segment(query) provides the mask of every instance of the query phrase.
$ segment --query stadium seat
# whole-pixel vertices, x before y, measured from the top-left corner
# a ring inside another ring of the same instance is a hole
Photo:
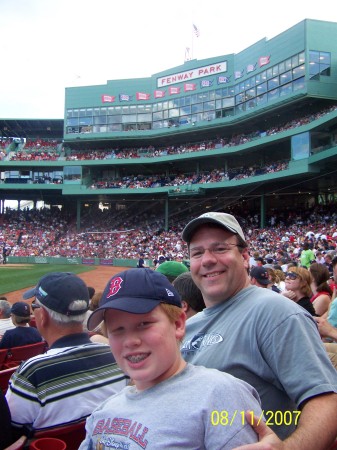
[[[3,364],[6,359],[8,351],[7,349],[0,349],[0,369],[1,369]]]
[[[3,364],[2,368],[9,368],[15,365],[19,365],[23,361],[27,360],[31,357],[45,352],[47,348],[47,345],[45,341],[40,342],[23,346],[13,347],[8,349],[6,358]]]
[[[85,431],[85,427],[86,419],[80,421],[62,426],[59,426],[39,431],[32,430],[32,434],[29,438],[29,443],[37,439],[50,437],[51,438],[57,438],[63,440],[67,446],[67,450],[78,450],[81,443],[84,440],[86,432]]]
[[[16,370],[18,366],[18,365],[7,369],[1,370],[0,371],[0,389],[5,393],[7,392],[8,386],[8,382],[11,376]]]

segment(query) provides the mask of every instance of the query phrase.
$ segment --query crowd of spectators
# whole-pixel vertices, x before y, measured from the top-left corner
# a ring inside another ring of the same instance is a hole
[[[83,216],[80,231],[76,231],[76,217],[57,208],[49,209],[45,208],[40,210],[24,210],[20,211],[7,209],[0,217],[0,242],[9,249],[9,256],[38,256],[137,259],[140,252],[144,253],[146,260],[155,260],[162,251],[172,259],[188,259],[187,247],[181,239],[181,231],[190,218],[186,215],[171,223],[168,231],[164,231],[164,219],[153,211],[136,214],[130,210],[117,213],[113,211],[95,208]],[[273,211],[268,217],[268,227],[259,229],[259,215],[250,213],[249,211],[231,210],[241,223],[247,237],[252,256],[263,258],[267,255],[280,265],[290,261],[300,262],[299,258],[304,242],[309,242],[318,258],[323,258],[327,255],[335,256],[337,240],[337,204],[327,206],[320,206],[302,211],[287,209],[281,212]]]

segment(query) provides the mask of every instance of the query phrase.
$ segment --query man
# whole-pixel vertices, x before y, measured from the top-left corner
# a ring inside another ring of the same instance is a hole
[[[108,345],[92,343],[89,339],[88,334],[83,332],[83,323],[89,303],[89,294],[86,284],[77,276],[71,273],[53,272],[42,277],[36,287],[23,294],[25,299],[36,297],[31,306],[36,318],[36,327],[48,344],[49,350],[45,353],[29,359],[21,365],[11,378],[6,396],[11,413],[13,426],[19,428],[27,425],[35,429],[42,429],[81,420],[88,416],[103,400],[121,390],[126,384],[126,377],[117,366]]]
[[[213,212],[204,214],[188,223],[181,236],[188,243],[190,258],[190,268],[193,279],[203,294],[206,309],[188,320],[186,334],[181,353],[188,362],[225,371],[253,385],[260,394],[263,409],[270,425],[277,425],[274,429],[283,442],[274,437],[272,449],[303,450],[323,450],[328,448],[337,436],[337,374],[330,362],[321,341],[313,318],[303,309],[268,289],[262,289],[251,285],[248,273],[249,256],[243,231],[235,218],[228,214]],[[264,448],[262,442],[251,448]],[[275,420],[278,414],[283,420]],[[298,411],[300,415],[296,430]]]
[[[270,283],[271,285],[271,281],[270,281],[268,272],[266,268],[262,266],[254,266],[250,271],[250,278],[251,284],[259,287],[266,288],[267,288]]]
[[[315,255],[311,248],[310,249],[310,245],[306,240],[303,244],[303,248],[300,255],[300,262],[303,267],[309,268],[311,263],[315,261]]]
[[[137,268],[146,268],[149,266],[147,265],[146,264],[144,258],[144,253],[139,253],[139,257],[137,265]]]
[[[11,304],[7,301],[6,297],[1,297],[0,300],[0,339],[1,339],[5,332],[8,330],[14,329],[15,327],[11,318]]]

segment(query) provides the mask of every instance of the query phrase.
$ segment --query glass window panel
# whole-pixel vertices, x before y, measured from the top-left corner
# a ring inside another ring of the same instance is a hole
[[[73,117],[78,117],[79,115],[79,110],[77,109],[73,109]]]
[[[191,98],[192,97],[189,96],[185,97],[185,106],[191,105]]]
[[[309,74],[310,76],[319,74],[319,68],[320,70],[319,63],[313,62],[313,61],[309,63]]]
[[[297,67],[299,64],[298,55],[296,55],[291,58],[292,60],[292,68]]]
[[[282,85],[287,83],[291,81],[292,79],[292,73],[293,72],[289,71],[284,73],[280,76],[280,84]]]
[[[153,129],[159,129],[163,128],[163,121],[157,121],[152,123],[154,124],[152,125]]]
[[[240,113],[245,111],[245,104],[243,103],[241,104],[236,106],[235,109],[236,114]]]
[[[217,99],[221,98],[223,94],[223,90],[222,89],[219,89],[215,90],[215,95]]]
[[[100,108],[94,108],[94,116],[99,116],[100,114]]]
[[[290,70],[292,68],[291,63],[291,57],[289,60],[288,58],[285,62],[285,66],[286,70]]]
[[[146,113],[142,114],[138,114],[137,116],[137,120],[138,124],[140,122],[144,123],[147,122],[151,122],[152,120],[152,114],[150,113]]]
[[[111,114],[116,115],[121,115],[122,111],[122,108],[120,106],[116,106],[116,108],[115,106],[111,112]]]
[[[267,83],[265,82],[257,86],[257,95],[259,95],[266,92],[267,90]]]
[[[302,65],[298,67],[294,69],[293,69],[292,73],[293,79],[298,78],[302,76],[304,76],[305,72],[305,67],[306,66]]]
[[[248,90],[252,85],[252,80],[253,79],[249,78],[245,81],[245,90]]]
[[[261,74],[261,81],[263,81],[267,80],[267,75],[266,71],[263,71]]]
[[[101,107],[100,110],[100,114],[102,115],[106,115],[107,113],[107,107]]]
[[[191,104],[193,104],[198,103],[197,96],[198,95],[194,94],[191,96]]]
[[[213,101],[208,101],[210,102],[205,102],[204,105],[204,111],[216,110],[215,109],[215,102]]]
[[[212,111],[208,111],[206,115],[204,115],[204,120],[208,120],[208,121],[216,119],[215,118],[215,112],[213,109]]]
[[[246,91],[246,98],[249,99],[256,96],[256,88],[254,88],[256,87],[252,88]]]
[[[198,102],[203,102],[208,100],[209,98],[209,93],[207,92],[204,92],[197,94]]]
[[[256,97],[256,104],[258,105],[262,105],[267,103],[267,94],[263,94]]]
[[[107,112],[108,115],[113,115],[114,111],[114,107],[108,107]]]
[[[106,124],[107,122],[107,116],[95,116],[94,119],[94,123],[95,125],[100,124]]]
[[[211,100],[215,100],[215,91],[213,90],[214,91],[210,91],[209,94],[209,99]]]
[[[324,76],[330,76],[330,67],[329,65],[321,64],[320,65],[320,74]]]
[[[245,98],[245,94],[243,92],[242,94],[238,94],[235,98],[235,103],[238,104],[244,102]]]
[[[280,97],[291,94],[292,92],[292,83],[290,83],[286,85],[281,87],[280,90]]]
[[[273,66],[272,71],[273,76],[277,76],[279,73],[279,67],[280,66],[277,65]]]
[[[79,125],[92,125],[93,122],[91,117],[81,117],[79,120]]]
[[[122,131],[122,125],[120,124],[113,124],[108,126],[108,131],[114,132],[118,131]]]
[[[274,77],[274,78],[268,81],[268,90],[274,89],[274,88],[279,86],[279,77]]]
[[[273,90],[268,92],[268,101],[270,101],[278,98],[279,96],[279,89],[275,89]]]
[[[284,71],[285,73],[285,63],[284,61],[280,63],[279,62],[278,69],[279,67],[279,72],[281,75]]]
[[[178,117],[179,117],[179,109],[170,109],[169,112],[169,118]]]
[[[228,96],[232,97],[233,96],[234,98],[234,89],[235,88],[232,87],[228,88]]]
[[[86,115],[86,110],[84,108],[82,109],[83,108],[79,109],[79,117],[82,117]]]
[[[162,119],[163,117],[163,112],[161,111],[157,111],[159,112],[154,112],[153,115],[153,121]]]
[[[152,105],[144,105],[144,111],[148,113],[152,113]]]
[[[222,101],[220,100],[216,100],[216,109],[221,109],[222,105]]]
[[[168,118],[168,111],[166,108],[163,112],[163,118],[166,119]]]
[[[262,74],[259,74],[255,76],[255,83],[256,85],[262,82],[263,81],[261,75]]]
[[[299,54],[299,64],[303,64],[305,61],[305,54],[306,53],[302,52],[300,53]]]
[[[122,123],[135,123],[136,121],[136,116],[137,118],[136,114],[131,114],[129,115],[123,115],[122,118]]]
[[[121,123],[122,121],[122,115],[115,115],[113,116],[108,116],[108,123],[110,124]]]
[[[191,123],[191,119],[190,116],[186,115],[185,116],[181,116],[179,119],[179,124],[182,125],[186,125],[190,123]]]
[[[158,111],[164,110],[163,109],[163,103],[158,103],[157,106]]]
[[[326,64],[330,65],[331,63],[331,54],[327,52],[320,52],[320,63]]]
[[[67,117],[68,118],[72,117],[73,113],[73,110],[69,109],[66,113]]]
[[[320,55],[318,51],[309,51],[309,63],[314,62],[319,63],[319,57]]]
[[[68,118],[66,122],[66,125],[69,126],[78,126],[79,122],[79,119],[77,118]]]
[[[247,102],[246,103],[246,110],[248,110],[254,108],[256,105],[256,99],[254,98],[252,99],[251,99]]]
[[[185,106],[181,108],[180,109],[180,115],[183,116],[183,115],[187,115],[191,114],[191,106]]]
[[[234,87],[235,96],[236,95],[240,93],[240,85],[238,84],[237,83]]]
[[[270,68],[266,70],[266,75],[267,79],[271,79],[273,76],[272,68]]]
[[[168,101],[164,101],[166,102],[163,102],[163,109],[168,109]]]
[[[168,103],[168,107],[169,109],[174,107],[174,101],[172,100],[170,100],[166,103]]]
[[[230,98],[226,98],[222,100],[222,106],[225,108],[233,107],[234,105],[234,97],[228,97]]]
[[[203,111],[203,104],[201,103],[196,104],[192,105],[192,113],[198,113]]]
[[[152,112],[157,112],[158,110],[158,104],[154,104],[153,106],[152,104]]]

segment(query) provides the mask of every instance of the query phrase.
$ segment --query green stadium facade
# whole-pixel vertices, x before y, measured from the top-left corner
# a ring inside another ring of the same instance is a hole
[[[202,60],[188,60],[181,65],[145,78],[112,80],[102,85],[66,88],[64,119],[50,120],[0,119],[0,138],[16,138],[4,149],[5,157],[0,161],[2,177],[0,188],[1,211],[5,200],[42,200],[48,204],[76,208],[78,229],[84,209],[99,202],[112,209],[130,208],[136,214],[147,209],[162,211],[166,226],[181,220],[188,214],[197,214],[208,209],[228,211],[241,205],[245,209],[260,214],[262,227],[268,211],[288,206],[301,208],[320,203],[335,202],[337,190],[337,23],[306,19],[271,39],[262,39],[241,52]],[[173,179],[181,175],[202,174],[205,183],[184,183],[174,186],[159,182],[152,187],[132,188],[109,187],[104,181],[127,178],[148,179]],[[56,160],[8,160],[9,155],[27,152],[25,140],[57,139]],[[85,159],[85,153],[95,152],[105,154],[105,159]],[[134,157],[121,158],[121,152],[128,148]],[[206,174],[223,174],[215,181]],[[83,157],[75,159],[74,153]]]

